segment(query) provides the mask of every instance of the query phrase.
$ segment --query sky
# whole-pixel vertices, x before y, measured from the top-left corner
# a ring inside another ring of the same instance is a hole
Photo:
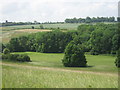
[[[98,17],[96,16],[103,17],[109,17],[113,16],[117,17],[118,15],[118,1],[120,0],[1,0],[0,3],[0,22],[4,22],[5,20],[19,22],[31,22],[35,21],[42,22],[49,22],[47,21],[55,22],[59,22],[63,21],[67,18],[75,18],[73,17],[80,18],[80,17],[84,18],[88,16],[93,17]]]

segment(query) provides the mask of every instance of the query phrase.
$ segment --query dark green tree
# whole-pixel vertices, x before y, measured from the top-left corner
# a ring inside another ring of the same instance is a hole
[[[84,53],[82,46],[83,45],[76,43],[78,42],[72,41],[67,45],[67,46],[65,50],[65,54],[63,59],[62,60],[63,65],[66,67],[86,67],[87,66],[86,63],[87,63]]]

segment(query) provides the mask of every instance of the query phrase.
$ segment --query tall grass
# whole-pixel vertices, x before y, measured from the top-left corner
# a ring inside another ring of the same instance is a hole
[[[11,62],[3,61],[3,63],[12,65],[14,66],[9,66],[3,65],[2,74],[2,87],[7,88],[117,88],[118,86],[118,82],[117,69],[114,64],[115,57],[111,56],[99,55],[95,56],[91,55],[86,55],[87,60],[88,62],[88,66],[90,67],[84,68],[78,68],[64,67],[62,64],[61,59],[62,59],[64,54],[60,53],[59,54],[47,53],[26,52],[19,52],[17,53],[24,54],[24,53],[27,54],[31,57],[32,62],[26,63]],[[44,67],[48,69],[40,69]],[[76,71],[77,72],[72,72],[72,71]],[[81,73],[79,72],[84,71]],[[87,71],[88,73],[85,72]],[[92,72],[94,73],[89,73]]]
[[[72,72],[56,71],[42,70],[36,69],[30,68],[32,69],[25,68],[11,67],[7,66],[3,66],[3,83],[4,88],[116,88],[118,87],[118,83],[117,80],[118,80],[116,76],[108,76],[104,74],[104,75],[89,74],[83,73]]]

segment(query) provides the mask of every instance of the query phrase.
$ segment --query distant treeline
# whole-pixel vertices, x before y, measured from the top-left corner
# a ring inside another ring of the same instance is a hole
[[[32,22],[11,22],[5,21],[7,22],[0,23],[0,26],[7,26],[20,25],[30,25],[43,24],[63,24],[65,22],[47,22],[41,23],[36,21]]]
[[[68,23],[86,23],[99,22],[115,22],[115,17],[100,17],[94,18],[96,17],[90,18],[91,17],[88,17],[84,18],[76,18],[66,19],[65,22]]]
[[[116,22],[115,19],[115,17],[100,17],[94,18],[96,17],[90,18],[92,17],[87,17],[85,18],[72,18],[70,19],[68,18],[64,20],[66,21],[62,22],[45,22],[41,23],[36,21],[32,22],[9,22],[8,20],[4,21],[6,22],[0,23],[0,26],[7,26],[20,25],[29,25],[42,24],[58,24],[71,23],[91,23],[104,22]]]
[[[33,25],[37,23],[27,22],[3,22],[5,23],[1,23],[0,26],[7,26],[20,25]],[[38,24],[40,24],[39,22]]]

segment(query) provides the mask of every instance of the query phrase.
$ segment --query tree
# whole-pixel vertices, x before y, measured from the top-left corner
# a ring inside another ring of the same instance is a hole
[[[63,65],[66,67],[83,67],[88,66],[86,64],[87,62],[82,48],[81,44],[79,44],[73,41],[71,41],[67,46],[65,50],[65,54],[63,59],[62,60]]]
[[[92,22],[91,21],[91,18],[90,17],[86,17],[86,18],[85,22],[88,23]]]

